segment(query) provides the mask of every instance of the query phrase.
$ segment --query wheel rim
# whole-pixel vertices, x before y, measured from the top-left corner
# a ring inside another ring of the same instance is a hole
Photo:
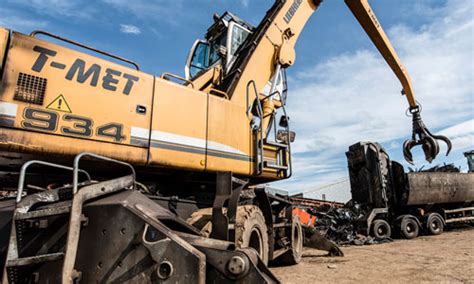
[[[431,224],[431,228],[433,232],[437,232],[441,229],[440,228],[439,220],[435,219],[433,220],[432,220]]]
[[[377,232],[379,236],[383,236],[387,235],[388,231],[385,225],[382,225],[377,228]]]
[[[262,240],[262,236],[260,230],[257,228],[253,228],[251,232],[250,238],[249,241],[249,247],[253,248],[256,250],[260,257],[264,256],[263,255],[263,250],[262,252],[263,247]]]

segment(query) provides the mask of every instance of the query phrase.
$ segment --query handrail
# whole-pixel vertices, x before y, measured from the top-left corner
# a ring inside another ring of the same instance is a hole
[[[79,168],[79,163],[82,158],[86,156],[101,160],[118,164],[123,165],[130,168],[131,171],[134,179],[136,176],[136,174],[134,169],[132,165],[128,163],[113,159],[99,155],[93,153],[87,152],[82,152],[75,157],[73,164],[73,194],[76,194],[78,190],[78,175],[79,171],[81,171]]]
[[[124,62],[134,66],[136,70],[140,71],[140,68],[138,64],[130,60],[98,49],[77,42],[69,39],[65,38],[59,36],[45,31],[40,30],[36,30],[30,33],[30,37],[34,37],[39,34],[45,35],[54,38],[71,44],[76,45],[82,48],[90,50],[98,53]]]
[[[287,144],[288,152],[288,164],[289,174],[285,177],[289,179],[292,175],[292,171],[291,148],[290,143],[291,145],[290,136],[290,130],[288,122],[285,128],[285,130],[287,134],[288,140]],[[285,102],[280,91],[276,90],[274,92],[266,96],[261,100],[265,100],[277,94],[279,95],[281,102],[281,107],[285,116],[287,116],[287,114],[285,106]],[[277,136],[276,122],[275,117],[275,113],[273,113],[273,126],[272,124],[275,140]]]
[[[292,175],[292,162],[291,147],[290,132],[289,123],[287,123],[286,128],[287,133],[287,137],[288,141],[287,140],[288,154],[288,165],[289,173],[286,178],[290,178]],[[282,105],[282,109],[285,116],[288,117],[287,114],[285,107],[285,103],[283,101]],[[280,93],[280,97],[281,99],[281,95]]]
[[[193,82],[187,79],[174,74],[167,72],[165,72],[161,74],[160,78],[168,80],[170,80],[166,77],[169,77],[177,79],[187,83],[187,84],[191,85],[192,88],[195,89]]]
[[[254,80],[252,80],[248,82],[246,90],[247,117],[248,116],[250,108],[249,107],[249,88],[251,84],[253,85],[254,93],[256,98],[257,104],[257,109],[260,121],[259,122],[258,135],[259,133],[258,141],[257,141],[259,153],[257,153],[257,157],[260,156],[260,161],[261,162],[257,161],[258,168],[257,175],[259,175],[263,173],[263,157],[264,159],[263,152],[263,111],[258,91],[257,92],[256,84]]]
[[[67,170],[75,172],[73,168],[57,164],[55,164],[38,160],[31,160],[22,165],[20,172],[18,187],[17,192],[16,202],[18,203],[21,201],[22,195],[24,188],[24,184],[26,175],[26,171],[28,167],[34,164],[38,164],[50,167],[53,167]],[[79,172],[80,172],[86,175],[86,176],[89,182],[91,179],[90,175],[85,171],[83,170],[78,170],[77,176]]]
[[[224,97],[225,99],[229,99],[229,98],[228,94],[222,91],[212,88],[210,88],[209,93],[210,93],[214,92],[216,95],[220,95]]]

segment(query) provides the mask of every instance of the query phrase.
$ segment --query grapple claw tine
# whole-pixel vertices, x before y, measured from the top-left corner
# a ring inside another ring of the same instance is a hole
[[[451,151],[452,145],[450,141],[447,137],[440,135],[434,135],[427,129],[422,120],[420,114],[419,108],[415,108],[413,112],[411,112],[413,116],[413,121],[412,139],[404,141],[403,150],[405,159],[411,164],[413,164],[413,157],[411,153],[412,148],[417,145],[421,145],[425,156],[426,160],[431,163],[436,157],[439,153],[440,148],[437,140],[441,140],[447,144],[447,151],[446,156]]]
[[[449,138],[443,135],[436,135],[432,134],[428,129],[427,132],[431,137],[432,137],[437,140],[440,140],[446,143],[447,147],[446,156],[448,156],[452,148],[452,144]]]
[[[413,160],[413,158],[411,152],[411,148],[415,145],[412,145],[414,141],[415,140],[406,140],[403,145],[403,152],[405,160],[409,163],[413,165],[414,165]]]
[[[441,140],[447,144],[447,148],[446,155],[447,157],[452,149],[452,144],[449,138],[445,136],[441,135],[440,134],[438,139],[437,137],[437,139]]]
[[[439,152],[439,146],[436,140],[432,137],[428,135],[427,135],[419,142],[421,142],[423,150],[425,155],[425,158],[430,164],[434,158],[435,159],[437,155]]]

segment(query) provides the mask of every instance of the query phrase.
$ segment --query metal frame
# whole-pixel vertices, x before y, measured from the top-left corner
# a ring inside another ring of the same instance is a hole
[[[248,82],[246,90],[247,117],[248,117],[253,105],[249,107],[249,89],[252,84],[254,91],[255,95],[255,99],[257,103],[257,107],[259,122],[259,126],[257,130],[256,145],[257,146],[256,151],[255,157],[256,155],[256,167],[257,165],[256,175],[261,175],[263,172],[263,115],[263,111],[258,91],[257,90],[255,81],[252,80]]]
[[[74,268],[77,252],[78,243],[79,243],[81,223],[83,219],[82,212],[82,208],[84,203],[89,200],[104,195],[108,194],[127,188],[134,186],[135,179],[134,175],[129,175],[123,177],[84,187],[78,193],[74,195],[71,207],[70,217],[67,236],[66,247],[64,255],[64,259],[62,275],[62,283],[71,283],[80,276],[80,272],[76,271]]]
[[[88,181],[92,181],[90,176],[86,171],[57,164],[42,161],[38,160],[32,160],[27,162],[21,167],[19,179],[18,186],[16,201],[18,203],[21,201],[24,188],[24,184],[26,175],[26,171],[28,167],[34,164],[38,164],[50,167],[53,167],[66,170],[73,171],[74,175],[74,180],[76,184],[76,188],[77,187],[78,179],[79,172],[85,174],[88,180]]]
[[[231,227],[235,224],[237,208],[241,191],[247,184],[247,181],[241,180],[233,177],[231,172],[218,172],[216,178],[216,193],[212,209],[212,220],[213,228],[211,233],[211,237],[216,239],[228,241],[227,240],[235,241],[235,230],[233,234],[229,235],[229,227]],[[225,215],[222,209],[228,200],[227,211]],[[233,184],[237,184],[236,188]]]
[[[73,164],[73,194],[76,194],[78,190],[78,177],[79,171],[81,171],[79,168],[79,163],[82,158],[86,156],[94,158],[100,160],[106,161],[123,165],[129,167],[131,171],[134,178],[136,177],[136,174],[134,169],[132,165],[128,163],[120,161],[103,156],[88,152],[84,152],[79,154],[75,157]]]

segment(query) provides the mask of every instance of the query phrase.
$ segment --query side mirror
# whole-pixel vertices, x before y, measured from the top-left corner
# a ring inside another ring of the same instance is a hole
[[[277,139],[280,141],[282,141],[288,144],[289,143],[294,142],[295,140],[296,133],[293,131],[289,131],[289,134],[287,131],[283,130],[279,130],[277,134]]]
[[[280,117],[279,125],[280,127],[284,127],[284,128],[288,127],[289,123],[289,117],[284,115]]]

